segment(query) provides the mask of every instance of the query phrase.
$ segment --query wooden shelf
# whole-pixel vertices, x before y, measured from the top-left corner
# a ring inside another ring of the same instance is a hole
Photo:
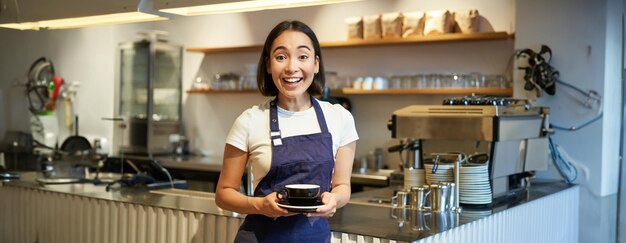
[[[416,89],[396,89],[374,90],[363,90],[357,89],[345,88],[341,90],[332,90],[330,95],[336,95],[340,94],[349,95],[420,95],[469,95],[473,94],[482,95],[509,96],[512,96],[512,88],[438,88]],[[254,93],[259,94],[259,90],[188,90],[187,93],[192,94],[221,94]]]
[[[247,93],[255,93],[260,94],[258,90],[257,89],[243,90],[221,90],[201,89],[197,89],[195,90],[191,89],[186,91],[189,94],[237,94],[242,93],[240,94]]]
[[[346,88],[342,90],[342,94],[351,95],[412,95],[416,94],[421,95],[469,95],[473,94],[482,95],[508,96],[512,95],[512,88],[433,88],[411,89],[396,89],[374,90],[366,90],[352,89]]]
[[[404,38],[361,40],[353,40],[329,42],[324,42],[320,43],[321,47],[326,49],[335,48],[355,47],[364,46],[385,46],[405,44],[433,43],[452,42],[486,41],[487,40],[505,40],[514,38],[514,34],[510,34],[506,32],[486,32],[482,33],[474,33],[466,34],[458,33],[424,36],[408,38]],[[189,52],[210,53],[248,52],[259,51],[262,49],[262,45],[249,45],[251,46],[228,47],[204,48],[188,48],[185,50]]]

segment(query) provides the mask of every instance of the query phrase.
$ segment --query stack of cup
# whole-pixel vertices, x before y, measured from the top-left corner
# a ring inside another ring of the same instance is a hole
[[[424,169],[419,169],[405,168],[404,171],[404,187],[405,191],[410,191],[411,187],[416,186],[421,186],[425,184],[425,176]]]

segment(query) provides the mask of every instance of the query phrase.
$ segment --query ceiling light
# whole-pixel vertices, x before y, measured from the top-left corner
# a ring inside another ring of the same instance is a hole
[[[262,10],[277,9],[310,6],[349,2],[359,1],[361,0],[248,0],[217,3],[206,5],[190,6],[178,5],[174,8],[156,10],[153,4],[163,4],[156,2],[159,0],[139,0],[137,11],[118,13],[111,13],[110,8],[98,15],[47,20],[36,19],[29,16],[22,18],[23,22],[11,23],[4,23],[0,24],[0,28],[9,28],[23,30],[58,29],[76,28],[101,25],[131,23],[161,20],[166,20],[172,18],[176,15],[183,15],[187,16],[208,14],[229,13],[257,11]],[[120,0],[112,0],[112,4],[115,3],[114,8],[121,8],[128,9],[128,2],[118,3]],[[20,11],[16,3],[16,21],[19,21]]]
[[[34,22],[0,24],[0,28],[9,28],[23,30],[56,29],[62,29],[83,27],[105,25],[112,24],[131,23],[151,21],[162,20],[167,20],[167,18],[139,12],[129,12],[125,13],[121,13],[72,18],[59,19],[53,20],[46,20]]]
[[[310,6],[348,2],[361,1],[359,0],[249,0],[247,1],[241,1],[226,3],[213,4],[196,6],[175,8],[163,9],[159,11],[175,14],[187,16],[211,14],[227,13],[246,12],[263,10],[288,8]]]

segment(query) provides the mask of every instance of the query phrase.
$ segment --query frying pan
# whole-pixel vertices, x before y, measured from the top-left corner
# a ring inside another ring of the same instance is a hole
[[[84,137],[78,135],[78,116],[76,116],[75,119],[75,135],[66,138],[62,144],[60,149],[71,154],[73,154],[79,151],[91,150],[93,148],[92,147],[89,141]]]

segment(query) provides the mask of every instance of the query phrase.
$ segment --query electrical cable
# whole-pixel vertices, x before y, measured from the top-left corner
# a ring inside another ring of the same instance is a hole
[[[535,89],[537,92],[537,97],[541,97],[544,89],[550,95],[556,94],[556,83],[573,90],[586,97],[585,101],[581,102],[583,106],[590,109],[597,108],[598,111],[596,115],[590,119],[577,125],[573,125],[568,127],[550,123],[547,132],[552,133],[553,129],[567,131],[575,131],[585,127],[600,119],[603,115],[602,106],[602,98],[598,92],[591,90],[587,92],[573,85],[559,79],[559,72],[548,64],[552,57],[552,50],[547,46],[542,44],[541,51],[537,53],[530,49],[517,50],[513,53],[517,57],[528,57],[528,66],[520,66],[519,69],[525,70],[524,80],[526,81],[524,88],[529,91]],[[548,134],[549,148],[550,156],[558,172],[568,185],[572,183],[578,178],[578,170],[568,159],[563,156],[559,150],[559,146],[555,144],[550,134]],[[549,54],[547,60],[543,55]]]
[[[588,121],[587,121],[575,126],[567,127],[556,125],[551,123],[551,128],[567,131],[573,131],[581,129],[602,118],[603,115],[604,114],[600,113]]]
[[[600,95],[595,91],[586,92],[575,86],[566,82],[556,79],[557,83],[569,88],[585,96],[588,99],[582,104],[586,107],[590,108],[594,107],[591,103],[597,104],[598,113],[589,120],[579,124],[568,127],[557,125],[550,122],[550,128],[566,131],[575,131],[583,128],[602,118],[603,114],[602,109],[602,100]],[[550,156],[558,172],[567,184],[572,184],[578,177],[578,170],[568,159],[563,156],[559,150],[559,146],[555,144],[551,136],[548,135]]]
[[[549,149],[551,158],[558,172],[567,184],[571,184],[577,179],[578,175],[578,171],[576,167],[571,164],[568,160],[564,158],[558,150],[558,145],[555,145],[553,141],[551,136],[548,136],[549,144]]]
[[[598,113],[593,117],[587,121],[581,123],[577,125],[572,125],[568,127],[559,125],[552,123],[550,124],[551,128],[567,131],[574,131],[579,130],[585,127],[602,118],[603,114],[602,107],[603,109],[602,98],[597,92],[592,90],[588,92],[586,92],[579,88],[573,85],[568,83],[561,80],[557,80],[557,83],[564,85],[564,86],[576,91],[581,94],[585,96],[587,100],[583,102],[584,106],[590,108],[594,106],[590,103],[596,103],[598,107]]]
[[[167,176],[169,180],[171,188],[175,188],[173,179],[171,175],[168,170],[161,166],[161,168],[160,168]]]

